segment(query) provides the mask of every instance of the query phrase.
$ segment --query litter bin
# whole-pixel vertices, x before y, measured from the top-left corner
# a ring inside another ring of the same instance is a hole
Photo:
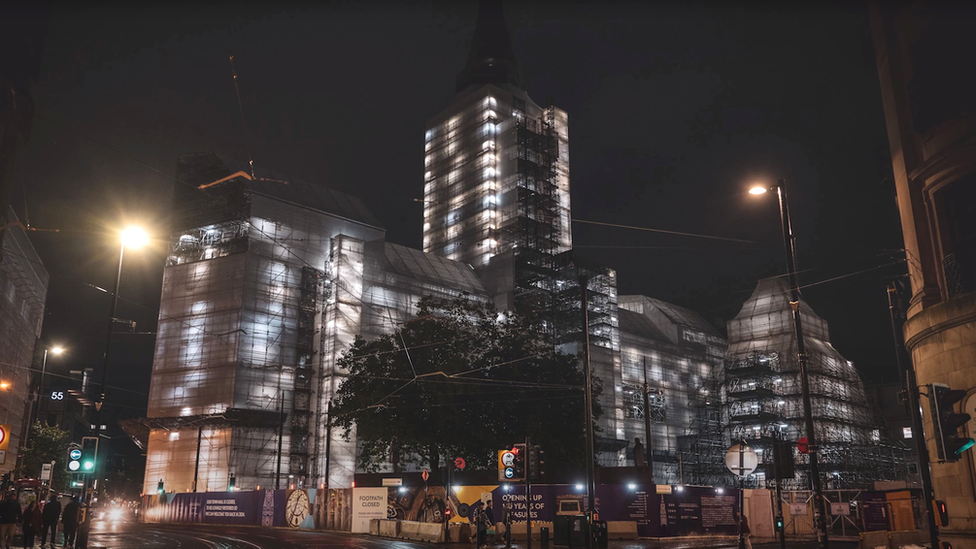
[[[595,521],[593,527],[593,534],[594,546],[600,549],[607,549],[608,545],[608,525],[606,521]]]
[[[558,546],[583,547],[587,545],[586,539],[587,531],[587,523],[585,515],[557,515],[554,520],[553,533],[553,544]]]

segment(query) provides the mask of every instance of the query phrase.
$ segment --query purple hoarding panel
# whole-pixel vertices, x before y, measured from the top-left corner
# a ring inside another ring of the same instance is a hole
[[[244,525],[257,524],[256,517],[260,516],[260,509],[254,492],[223,492],[221,493],[183,493],[173,494],[166,513],[167,522],[202,523]]]
[[[861,512],[863,524],[864,532],[888,530],[886,495],[882,492],[862,492],[861,497]]]

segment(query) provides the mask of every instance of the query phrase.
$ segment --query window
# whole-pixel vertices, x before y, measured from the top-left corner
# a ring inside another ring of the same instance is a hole
[[[913,438],[912,429],[911,427],[903,427],[902,432],[903,438],[905,439],[909,439]]]

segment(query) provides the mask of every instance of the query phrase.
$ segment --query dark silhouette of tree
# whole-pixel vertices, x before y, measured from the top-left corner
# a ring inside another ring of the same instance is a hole
[[[39,478],[43,464],[55,462],[52,471],[52,477],[48,485],[53,489],[58,490],[66,489],[68,474],[65,470],[68,446],[69,433],[56,426],[45,425],[38,421],[33,424],[31,435],[21,455],[20,465],[16,473],[17,478],[33,477]]]
[[[437,472],[442,458],[464,457],[471,468],[494,469],[497,451],[523,441],[527,435],[546,452],[547,468],[580,468],[584,462],[584,377],[578,357],[558,351],[547,334],[537,329],[540,323],[514,313],[498,313],[492,305],[462,297],[449,302],[428,297],[420,301],[417,316],[401,325],[396,332],[368,342],[360,338],[337,362],[347,377],[340,387],[332,408],[334,425],[344,429],[347,438],[355,427],[360,449],[358,464],[364,471],[377,471],[390,466],[391,455],[404,461],[391,465],[396,471],[407,465],[425,465]],[[600,416],[598,404],[594,402],[594,416]],[[594,399],[600,394],[596,384]]]

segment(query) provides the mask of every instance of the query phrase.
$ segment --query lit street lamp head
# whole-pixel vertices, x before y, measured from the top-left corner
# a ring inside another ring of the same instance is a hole
[[[749,191],[750,194],[754,195],[758,195],[766,193],[768,189],[766,187],[760,186],[756,186],[752,187]]]
[[[63,348],[59,346],[56,346],[52,348],[51,347],[50,352],[56,355],[62,354],[64,352],[64,348]]]
[[[122,244],[127,248],[138,248],[143,246],[149,241],[148,236],[142,228],[134,227],[129,227],[122,231],[121,236]]]

